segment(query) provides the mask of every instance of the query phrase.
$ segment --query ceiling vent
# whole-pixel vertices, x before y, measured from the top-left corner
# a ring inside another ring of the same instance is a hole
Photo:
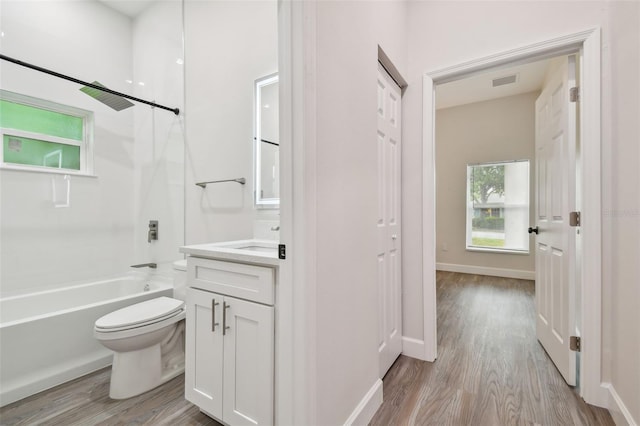
[[[517,82],[517,74],[513,74],[515,75],[511,75],[494,79],[492,81],[492,87],[496,87],[514,83]]]

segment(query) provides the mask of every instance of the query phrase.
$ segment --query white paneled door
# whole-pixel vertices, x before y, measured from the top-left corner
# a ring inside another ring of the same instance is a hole
[[[537,318],[537,337],[569,385],[576,385],[576,353],[569,349],[569,337],[575,333],[575,229],[570,226],[569,213],[575,209],[576,103],[570,101],[570,89],[575,86],[575,57],[566,57],[561,66],[550,75],[541,94],[536,102],[536,225],[536,281],[535,286]]]
[[[379,305],[379,343],[380,377],[384,376],[402,350],[401,275],[401,225],[400,221],[401,183],[401,90],[382,66],[378,63],[377,108],[378,119],[377,132],[378,167],[377,242],[378,291]]]

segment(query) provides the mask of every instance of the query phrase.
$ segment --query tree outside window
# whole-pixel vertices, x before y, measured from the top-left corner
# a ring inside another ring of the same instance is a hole
[[[467,192],[468,196],[467,205],[467,249],[476,250],[490,250],[528,252],[529,242],[527,230],[529,219],[529,160],[523,160],[501,163],[489,163],[467,166]]]

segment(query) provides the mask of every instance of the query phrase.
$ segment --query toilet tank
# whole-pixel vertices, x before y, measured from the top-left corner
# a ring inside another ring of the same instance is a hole
[[[187,263],[186,259],[183,259],[173,262],[173,280],[174,292],[173,297],[180,300],[186,300],[187,272]]]

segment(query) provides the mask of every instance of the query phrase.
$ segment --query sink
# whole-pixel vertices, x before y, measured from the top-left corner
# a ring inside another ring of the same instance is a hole
[[[216,245],[220,247],[237,250],[245,250],[259,252],[277,252],[277,241],[260,240],[252,239],[250,240],[246,240],[227,242],[217,243]]]
[[[251,246],[237,247],[234,249],[241,250],[246,250],[260,252],[265,252],[269,253],[278,251],[276,247],[270,247],[255,245],[249,245]]]

